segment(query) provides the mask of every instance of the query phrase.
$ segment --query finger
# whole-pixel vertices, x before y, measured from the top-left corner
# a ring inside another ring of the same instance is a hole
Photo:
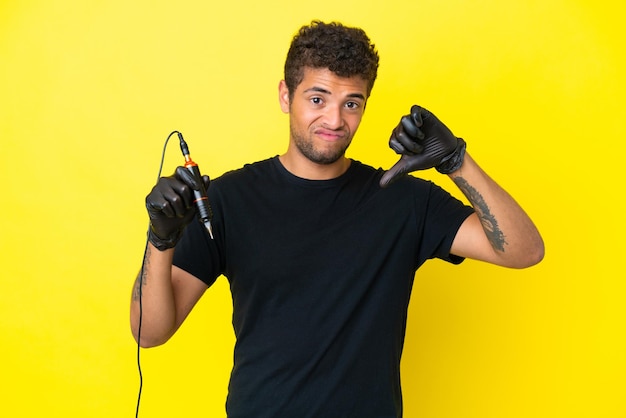
[[[166,189],[163,193],[163,197],[166,201],[163,205],[163,213],[171,213],[170,217],[177,217],[181,218],[184,217],[192,206],[193,200],[191,191],[187,185],[178,182],[173,188]]]
[[[405,149],[409,153],[413,154],[417,154],[422,152],[424,148],[421,144],[416,141],[414,137],[409,136],[404,130],[398,130],[395,136],[397,140]]]
[[[402,154],[406,152],[406,150],[404,146],[398,141],[397,137],[398,133],[402,131],[402,127],[398,124],[393,130],[389,140],[389,146],[398,154]]]
[[[175,177],[194,190],[199,190],[200,186],[197,181],[193,174],[187,169],[181,166],[176,168]]]
[[[206,190],[208,190],[211,181],[209,176],[207,175],[203,175],[202,178],[202,180],[204,184]]]
[[[411,108],[411,117],[413,121],[417,127],[421,127],[423,125],[423,121],[422,114],[425,109],[417,105],[413,105]]]
[[[405,151],[404,147],[393,137],[392,137],[389,142],[389,144],[390,148],[394,150],[397,154],[403,154]]]
[[[445,126],[433,113],[428,110],[424,108],[421,108],[420,112],[422,123],[428,127],[433,127],[437,125],[437,124],[445,127]]]
[[[431,118],[435,118],[436,119],[435,115],[427,109],[425,108],[420,108],[420,113],[422,121],[425,122],[429,119]]]
[[[422,139],[423,138],[423,134],[413,121],[411,116],[407,115],[402,117],[400,123],[405,133],[414,138]],[[420,137],[421,134],[421,138]]]
[[[401,157],[400,160],[384,173],[379,182],[380,186],[384,188],[408,172],[408,161],[406,157]]]
[[[173,217],[181,217],[185,215],[188,209],[192,207],[194,198],[191,187],[174,177],[162,177],[154,188],[152,195],[152,207],[162,211],[166,216]]]
[[[163,198],[158,198],[151,194],[146,199],[146,206],[151,214],[161,213],[167,217],[175,217],[175,212],[169,203]]]

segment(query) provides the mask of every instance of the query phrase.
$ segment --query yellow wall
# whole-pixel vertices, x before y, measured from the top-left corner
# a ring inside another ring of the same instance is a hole
[[[338,20],[365,28],[382,53],[380,75],[349,156],[383,167],[390,167],[397,157],[386,147],[390,131],[415,101],[430,109],[466,140],[473,156],[524,205],[542,231],[548,247],[545,262],[529,270],[513,271],[469,261],[458,268],[436,260],[421,269],[416,280],[403,365],[406,417],[626,417],[626,289],[622,265],[624,226],[623,182],[626,78],[624,6],[589,0],[498,1],[427,0],[407,1],[352,0],[211,2],[207,1],[23,1],[3,2],[0,8],[0,252],[2,260],[0,283],[1,416],[108,417],[133,416],[138,386],[135,347],[128,328],[128,307],[131,285],[139,267],[147,223],[142,201],[154,182],[164,139],[174,128],[182,131],[201,170],[213,177],[248,162],[281,153],[287,145],[287,119],[278,108],[277,87],[291,34],[310,19]],[[227,284],[221,278],[167,346],[141,352],[145,377],[141,416],[222,416],[233,341]],[[182,158],[174,141],[169,148],[164,173],[169,174]],[[454,190],[449,180],[431,172],[422,174]]]

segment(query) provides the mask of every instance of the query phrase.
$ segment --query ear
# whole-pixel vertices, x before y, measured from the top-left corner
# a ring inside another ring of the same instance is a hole
[[[289,107],[290,103],[289,98],[289,90],[284,80],[281,80],[278,87],[279,93],[279,101],[281,109],[284,113],[289,113]]]

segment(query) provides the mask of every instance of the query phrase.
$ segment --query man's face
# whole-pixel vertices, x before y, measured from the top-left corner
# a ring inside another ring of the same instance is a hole
[[[290,115],[290,141],[301,154],[314,163],[327,165],[334,163],[343,157],[360,123],[366,103],[367,82],[360,77],[356,76],[348,78],[339,77],[327,69],[306,68],[302,82],[298,85],[290,100],[286,84],[282,81],[279,88],[280,100],[282,110]]]

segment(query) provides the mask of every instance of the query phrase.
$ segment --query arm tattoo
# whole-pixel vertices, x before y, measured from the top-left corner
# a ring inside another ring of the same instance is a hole
[[[149,245],[146,249],[144,260],[141,270],[138,274],[133,287],[132,298],[133,301],[138,301],[141,296],[141,288],[146,285],[147,275],[147,270],[149,263],[149,258],[151,251]]]
[[[454,180],[455,183],[469,200],[474,208],[481,222],[487,237],[490,242],[495,249],[504,252],[506,243],[504,234],[499,226],[496,218],[490,211],[489,207],[480,193],[461,177],[456,177]]]

